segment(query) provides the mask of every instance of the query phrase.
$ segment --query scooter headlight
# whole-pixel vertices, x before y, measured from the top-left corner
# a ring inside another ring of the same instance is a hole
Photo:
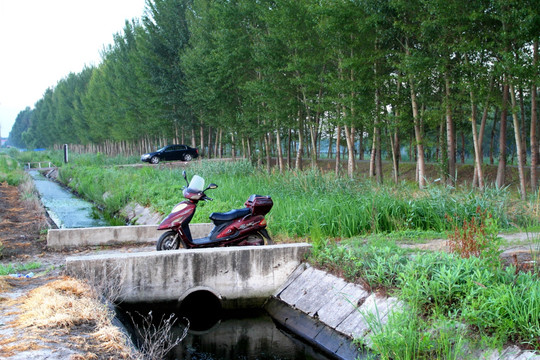
[[[183,203],[179,203],[181,204],[177,204],[173,209],[171,213],[179,212],[180,211],[186,208],[187,206],[187,204]]]

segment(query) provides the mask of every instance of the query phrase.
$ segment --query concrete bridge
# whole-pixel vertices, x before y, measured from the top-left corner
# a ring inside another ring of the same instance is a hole
[[[197,249],[166,251],[154,251],[134,253],[122,253],[67,257],[66,262],[66,272],[70,275],[85,278],[90,282],[103,287],[107,291],[117,291],[119,299],[127,303],[144,302],[166,302],[177,301],[181,303],[191,296],[203,294],[210,295],[219,300],[223,308],[259,306],[287,281],[290,274],[298,267],[311,247],[308,243],[278,245]]]

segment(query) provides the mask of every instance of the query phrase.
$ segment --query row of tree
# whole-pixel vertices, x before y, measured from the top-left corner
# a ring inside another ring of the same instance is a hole
[[[475,184],[482,188],[485,184],[481,167],[488,143],[498,155],[497,185],[504,185],[506,163],[510,151],[517,156],[522,197],[526,193],[525,165],[537,168],[539,155],[537,103],[538,69],[538,39],[540,35],[540,8],[535,0],[185,0],[147,0],[145,13],[140,20],[127,21],[123,32],[114,36],[114,43],[104,49],[101,64],[69,75],[45,93],[32,109],[28,108],[20,113],[10,135],[10,143],[21,146],[49,147],[62,143],[79,144],[117,142],[138,144],[153,139],[167,139],[184,142],[188,139],[210,157],[227,144],[234,154],[241,151],[277,157],[280,169],[285,168],[284,157],[295,158],[294,166],[301,167],[302,155],[308,155],[312,164],[316,163],[323,137],[330,148],[344,143],[348,154],[348,175],[353,176],[356,158],[368,151],[372,165],[369,175],[383,181],[382,162],[384,156],[393,162],[394,180],[398,180],[401,149],[408,143],[414,148],[419,186],[425,186],[425,154],[435,152],[446,181],[452,185],[456,180],[457,133],[461,132],[475,163]],[[534,191],[537,187],[536,171],[531,171],[530,185]],[[492,137],[484,136],[491,129]]]

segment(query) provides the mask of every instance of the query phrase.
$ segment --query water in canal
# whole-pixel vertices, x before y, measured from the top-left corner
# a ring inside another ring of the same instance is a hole
[[[96,211],[91,203],[79,198],[63,187],[40,174],[38,171],[29,171],[34,181],[36,188],[40,195],[41,201],[45,208],[47,208],[49,215],[59,228],[79,228],[90,227],[109,226],[103,218],[100,212]]]
[[[223,315],[220,321],[207,331],[191,331],[177,347],[171,351],[167,359],[206,360],[229,359],[262,360],[288,360],[301,359],[324,360],[330,359],[288,332],[277,327],[270,316],[262,310],[253,312],[248,312],[241,315],[237,312],[229,315]],[[181,334],[183,329],[181,326],[175,328],[176,333]]]

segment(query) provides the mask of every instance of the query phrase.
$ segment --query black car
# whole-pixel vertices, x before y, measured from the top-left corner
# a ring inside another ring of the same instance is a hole
[[[155,164],[159,163],[160,161],[171,160],[175,160],[190,161],[194,158],[198,157],[198,149],[190,147],[186,145],[168,145],[160,149],[155,152],[148,153],[141,156],[141,161],[148,162]]]

